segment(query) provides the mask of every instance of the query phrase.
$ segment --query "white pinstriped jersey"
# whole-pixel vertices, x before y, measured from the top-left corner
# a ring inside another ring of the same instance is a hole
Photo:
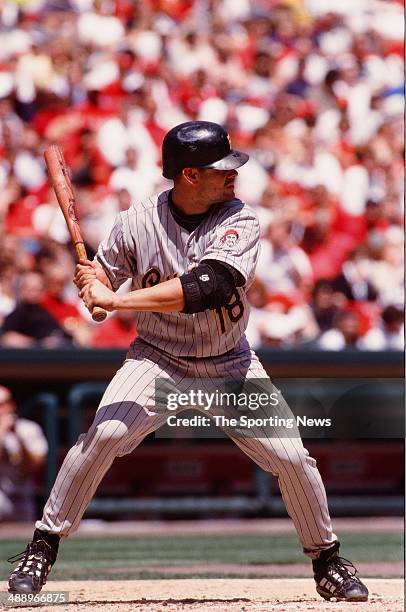
[[[189,272],[205,259],[216,259],[232,266],[242,274],[246,282],[244,286],[236,289],[227,306],[194,314],[172,313],[137,312],[136,319],[138,333],[141,339],[165,352],[186,357],[209,357],[223,354],[233,349],[243,336],[250,312],[245,292],[252,281],[259,253],[259,223],[254,211],[237,199],[215,205],[195,230],[190,233],[176,222],[170,211],[168,200],[169,190],[138,203],[118,215],[109,237],[101,243],[96,258],[101,263],[115,291],[128,278],[132,278],[132,290],[141,289]]]

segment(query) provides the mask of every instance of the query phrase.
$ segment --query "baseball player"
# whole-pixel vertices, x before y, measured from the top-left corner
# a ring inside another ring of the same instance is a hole
[[[247,162],[248,155],[232,149],[228,135],[222,127],[212,122],[194,121],[181,124],[168,131],[163,143],[163,175],[174,182],[173,188],[134,205],[119,215],[108,238],[101,243],[94,261],[82,260],[77,267],[75,282],[88,309],[98,305],[110,311],[124,309],[136,312],[138,337],[131,345],[125,361],[108,386],[88,432],[81,435],[66,457],[34,533],[33,540],[15,561],[21,561],[9,578],[9,591],[23,593],[40,592],[57,557],[59,541],[75,531],[101,480],[116,457],[131,452],[149,434],[165,423],[169,413],[156,407],[155,396],[155,379],[166,379],[178,388],[186,379],[270,380],[244,336],[249,310],[245,292],[253,279],[259,252],[259,225],[255,213],[235,196],[234,185],[238,168]],[[295,525],[304,552],[312,559],[317,592],[327,600],[366,601],[369,591],[357,577],[354,566],[338,556],[339,543],[332,529],[324,487],[314,459],[309,456],[299,437],[255,436],[232,436],[233,441],[263,469],[277,477],[286,508]],[[123,295],[114,293],[130,277],[133,290]]]

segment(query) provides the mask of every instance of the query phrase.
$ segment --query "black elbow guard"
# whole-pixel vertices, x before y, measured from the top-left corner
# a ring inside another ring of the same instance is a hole
[[[234,280],[232,276],[228,271],[219,278],[217,272],[209,265],[204,261],[191,272],[180,277],[185,298],[185,307],[183,312],[189,314],[201,312],[207,309],[214,309],[228,303],[235,288]]]

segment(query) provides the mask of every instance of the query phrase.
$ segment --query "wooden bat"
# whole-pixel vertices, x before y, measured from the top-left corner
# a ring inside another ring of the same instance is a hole
[[[76,200],[72,184],[69,175],[69,171],[62,152],[60,148],[56,145],[51,145],[44,151],[44,156],[53,188],[55,192],[58,202],[64,216],[76,254],[78,259],[87,259],[87,255],[76,212]],[[104,321],[108,313],[103,308],[96,306],[91,311],[92,319],[98,322]]]

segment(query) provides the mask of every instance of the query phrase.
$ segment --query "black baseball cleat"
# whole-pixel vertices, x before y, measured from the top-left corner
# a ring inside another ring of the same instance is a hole
[[[357,570],[351,562],[343,558],[338,556],[340,544],[337,541],[332,547],[322,552],[317,560],[313,560],[313,564],[314,578],[316,582],[316,589],[319,595],[324,599],[329,600],[333,598],[339,601],[359,602],[368,600],[368,589],[356,576]]]
[[[44,585],[57,556],[59,541],[59,537],[54,534],[48,534],[37,529],[34,533],[33,541],[29,543],[24,551],[15,556],[8,559],[10,563],[20,562],[10,576],[8,584],[8,591],[14,593],[34,594],[39,593]]]

